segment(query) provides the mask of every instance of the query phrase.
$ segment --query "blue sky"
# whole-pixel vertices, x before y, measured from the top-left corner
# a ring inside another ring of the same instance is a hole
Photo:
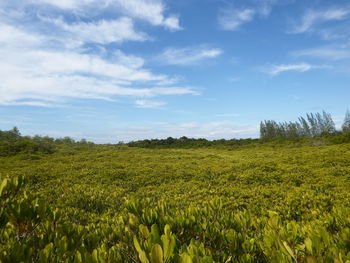
[[[99,143],[136,140],[146,138],[187,137],[204,137],[209,139],[258,137],[259,121],[266,119],[281,121],[295,120],[306,113],[327,110],[339,126],[349,105],[350,91],[350,1],[302,0],[89,0],[0,0],[0,129],[5,130],[17,126],[24,135],[40,134],[56,137],[70,136],[76,139],[84,138]]]

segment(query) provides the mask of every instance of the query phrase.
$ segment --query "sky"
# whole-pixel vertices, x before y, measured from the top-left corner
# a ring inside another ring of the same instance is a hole
[[[83,138],[98,143],[112,143],[142,139],[176,137],[182,136],[211,139],[254,138],[259,136],[259,124],[261,120],[292,121],[309,112],[318,112],[325,110],[331,113],[338,127],[350,105],[350,1],[338,0],[100,0],[0,0],[0,130],[8,130],[17,125],[23,135],[39,135],[55,137],[69,136],[78,140]]]

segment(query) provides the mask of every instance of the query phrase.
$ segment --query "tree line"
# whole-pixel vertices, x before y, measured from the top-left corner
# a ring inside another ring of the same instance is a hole
[[[350,132],[350,113],[348,110],[346,113],[343,125],[341,131],[337,131],[333,120],[330,113],[324,111],[321,113],[309,113],[304,117],[299,117],[298,121],[282,122],[277,122],[273,120],[265,120],[260,123],[260,138],[264,139],[275,138],[287,138],[310,137],[308,138],[316,137],[324,135],[330,135],[335,134],[340,132],[345,133]]]
[[[66,146],[73,147],[71,146],[80,147],[86,145],[92,145],[92,142],[88,142],[84,139],[77,141],[69,137],[59,138],[55,139],[47,136],[42,137],[37,135],[35,136],[22,136],[20,132],[16,126],[12,129],[7,131],[0,130],[0,156],[8,156],[15,155],[19,153],[34,154],[38,153],[49,154],[56,152],[57,148]]]
[[[181,136],[183,137],[177,138],[169,137],[165,139],[156,139],[132,141],[126,144],[126,145],[130,147],[151,148],[200,148],[205,147],[228,146],[239,146],[248,145],[254,143],[258,141],[258,139],[250,139],[252,138],[244,139],[233,139],[225,140],[227,139],[210,140],[203,138],[189,138],[185,136]],[[124,144],[121,141],[120,144]]]
[[[299,117],[297,122],[277,122],[273,120],[265,120],[260,123],[260,139],[230,139],[208,140],[204,138],[197,138],[199,139],[185,137],[175,138],[169,137],[165,139],[157,139],[133,141],[127,143],[119,142],[117,146],[125,145],[130,147],[151,148],[184,148],[219,147],[223,146],[232,147],[263,143],[264,139],[313,138],[321,136],[329,136],[328,141],[332,143],[343,143],[350,142],[350,111],[346,112],[344,122],[340,131],[336,130],[335,124],[330,114],[324,111],[321,113],[312,113],[308,114],[304,117]],[[8,131],[0,131],[0,156],[6,156],[15,155],[19,153],[42,153],[49,154],[57,151],[58,148],[80,149],[80,148],[93,145],[93,143],[89,142],[84,139],[77,141],[69,137],[59,138],[56,139],[48,137],[34,136],[22,136],[18,129],[15,127]]]

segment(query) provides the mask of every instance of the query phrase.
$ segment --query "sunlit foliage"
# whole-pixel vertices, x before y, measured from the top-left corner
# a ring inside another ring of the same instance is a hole
[[[320,137],[312,140],[255,142],[241,145],[223,145],[219,147],[188,149],[145,149],[120,145],[84,145],[65,142],[53,154],[19,152],[16,156],[0,157],[0,191],[0,262],[223,262],[348,262],[350,258],[350,160],[350,144],[332,141],[335,137]]]

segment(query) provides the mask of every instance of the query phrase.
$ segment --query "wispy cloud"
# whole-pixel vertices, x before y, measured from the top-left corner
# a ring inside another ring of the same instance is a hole
[[[94,3],[93,2],[97,3],[95,2],[97,1],[92,0],[31,0],[27,1],[27,4],[45,4],[53,6],[64,9],[77,9]],[[105,5],[107,1],[101,1],[102,5]]]
[[[221,28],[221,29],[226,30],[233,31],[238,29],[241,25],[250,21],[253,20],[254,16],[256,13],[256,11],[252,9],[244,9],[240,10],[234,9],[229,9],[227,10],[222,10],[219,14],[218,21]]]
[[[198,63],[203,60],[213,58],[220,56],[224,52],[218,48],[209,48],[202,46],[196,46],[198,47],[184,48],[173,48],[173,47],[165,49],[156,59],[161,63],[171,65],[179,65],[183,66],[192,65]]]
[[[298,50],[291,53],[293,55],[299,57],[309,57],[328,60],[342,60],[349,59],[350,57],[350,46],[349,44],[345,44],[343,45],[336,45],[324,46],[307,49]]]
[[[1,80],[0,87],[0,105],[21,105],[44,106],[61,104],[70,99],[100,99],[113,101],[116,96],[127,96],[143,98],[165,95],[197,94],[199,93],[191,88],[176,86],[169,86],[159,87],[165,83],[172,83],[173,79],[165,75],[156,74],[149,70],[144,68],[144,62],[142,58],[127,55],[120,51],[115,51],[113,56],[107,59],[97,54],[82,53],[78,50],[63,47],[51,46],[50,40],[43,35],[36,35],[10,25],[0,24],[2,31],[0,38],[0,76]]]
[[[222,1],[225,3],[223,7],[219,9],[218,18],[218,24],[222,30],[233,31],[239,30],[242,25],[249,22],[258,17],[265,18],[269,16],[272,10],[273,6],[287,4],[295,0],[236,0],[234,1]]]
[[[199,95],[197,91],[190,87],[181,86],[176,77],[156,73],[145,67],[143,58],[123,53],[120,49],[120,45],[127,41],[144,41],[152,39],[146,33],[136,30],[135,25],[138,20],[146,21],[153,26],[161,26],[171,30],[181,30],[178,17],[167,13],[167,8],[162,0],[112,0],[30,0],[26,1],[12,0],[2,0],[0,4],[0,79],[0,105],[56,106],[63,105],[74,99],[97,99],[115,101],[121,96],[127,96],[137,99],[153,98],[159,96],[184,95]],[[105,15],[113,11],[113,15]]]
[[[159,107],[167,104],[166,102],[160,101],[143,100],[136,100],[135,103],[138,108],[157,108]]]
[[[143,41],[151,39],[146,33],[142,32],[137,32],[134,28],[134,24],[132,19],[127,17],[122,17],[117,19],[111,20],[101,20],[93,22],[78,22],[70,24],[66,23],[62,18],[58,19],[54,19],[45,17],[40,17],[43,21],[52,23],[58,27],[60,31],[60,35],[56,39],[57,41],[64,40],[64,42],[67,46],[67,40],[70,44],[71,42],[70,46],[77,46],[89,43],[107,44],[112,43],[120,43],[126,41]]]
[[[147,21],[153,25],[158,26],[163,26],[171,30],[178,30],[182,29],[179,23],[179,18],[175,15],[171,15],[167,17],[164,14],[166,9],[164,3],[159,0],[151,0],[147,1],[143,0],[127,0],[129,1],[121,0],[116,0],[114,3],[128,14],[135,18],[142,19]]]
[[[260,68],[261,71],[265,73],[269,74],[273,76],[277,75],[281,73],[289,71],[304,72],[314,69],[327,68],[329,68],[329,66],[323,65],[322,66],[318,65],[313,65],[306,63],[300,63],[296,64],[289,64],[271,65],[265,66]]]
[[[321,10],[309,10],[302,16],[301,21],[297,23],[297,24],[291,32],[294,33],[303,33],[308,32],[314,30],[314,27],[322,23],[333,21],[340,21],[345,19],[349,17],[350,13],[350,12],[349,8],[329,8],[331,9]]]
[[[23,47],[23,45],[30,47],[32,46],[41,44],[45,39],[46,38],[40,35],[27,32],[8,24],[2,23],[0,19],[0,44],[4,47],[16,47],[20,46]]]
[[[112,0],[114,1],[108,0],[29,0],[24,2],[15,0],[4,0],[3,5],[7,4],[12,1],[12,6],[26,6],[30,5],[35,6],[40,6],[40,9],[43,9],[43,6],[58,8],[66,12],[88,16],[97,12],[97,10],[111,10],[116,13],[121,13],[133,18],[143,20],[155,26],[162,26],[170,30],[180,30],[181,28],[179,23],[179,19],[177,15],[166,15],[166,6],[162,0]]]

